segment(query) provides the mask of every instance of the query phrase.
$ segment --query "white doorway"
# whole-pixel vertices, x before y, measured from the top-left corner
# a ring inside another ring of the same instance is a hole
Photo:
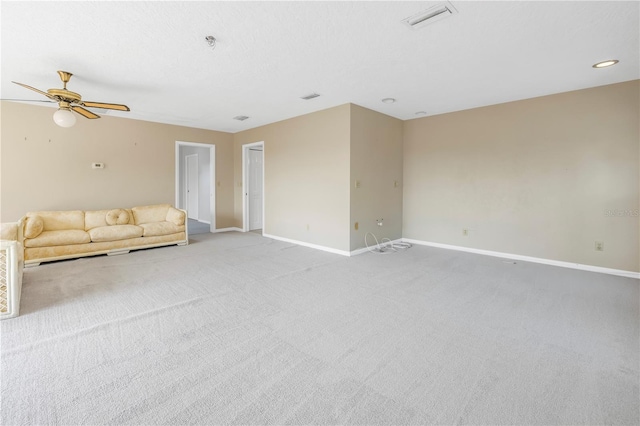
[[[258,142],[243,145],[243,232],[260,230],[264,233],[264,142]]]
[[[176,141],[175,150],[175,207],[187,210],[190,224],[195,223],[199,226],[189,228],[201,232],[216,232],[215,212],[216,208],[215,203],[215,145],[191,142]]]
[[[198,154],[185,155],[185,184],[186,202],[185,204],[187,212],[189,218],[199,221],[199,172],[198,168],[199,158]]]

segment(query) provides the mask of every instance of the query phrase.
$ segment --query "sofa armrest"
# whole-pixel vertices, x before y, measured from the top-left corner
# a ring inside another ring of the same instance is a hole
[[[186,211],[172,207],[169,207],[167,214],[166,220],[173,223],[178,226],[186,225]]]
[[[9,222],[0,224],[0,239],[10,241],[16,241],[22,245],[24,241],[23,230],[23,226],[25,218],[21,218],[18,222]]]

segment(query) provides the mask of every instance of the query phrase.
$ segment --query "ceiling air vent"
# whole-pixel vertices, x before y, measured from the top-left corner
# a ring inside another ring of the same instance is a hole
[[[418,29],[446,18],[458,12],[449,2],[444,2],[402,20],[402,23],[413,29]]]
[[[241,121],[243,121],[249,118],[250,117],[246,116],[240,115],[241,116],[237,116],[233,117],[233,119]]]
[[[315,93],[311,93],[311,94],[301,97],[301,99],[305,100],[309,100],[320,96],[319,94]]]

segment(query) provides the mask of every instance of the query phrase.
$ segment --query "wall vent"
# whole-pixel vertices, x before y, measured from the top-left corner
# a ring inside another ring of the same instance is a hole
[[[320,95],[316,93],[311,93],[311,94],[301,97],[301,99],[308,100],[319,97]]]
[[[233,119],[241,121],[243,121],[249,118],[248,116],[238,115],[240,116],[237,116],[233,117]]]
[[[448,2],[444,2],[404,19],[401,22],[412,29],[419,29],[425,26],[436,22],[451,16],[457,13],[457,10]]]

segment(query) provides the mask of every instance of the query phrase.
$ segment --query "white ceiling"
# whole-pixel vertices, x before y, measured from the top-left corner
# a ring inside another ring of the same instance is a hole
[[[11,83],[15,80],[43,90],[62,87],[56,69],[75,73],[67,88],[83,95],[85,100],[128,104],[132,112],[108,112],[112,115],[230,132],[234,132],[350,102],[402,119],[414,119],[418,110],[432,115],[640,78],[640,2],[492,2],[451,2],[459,13],[419,30],[411,30],[400,21],[439,2],[344,2],[2,2],[0,7],[1,35],[1,67],[0,98],[39,99],[39,95]],[[594,63],[611,58],[620,59],[619,65],[604,69],[591,68]],[[217,47],[212,50],[204,40],[208,34],[217,37]],[[299,98],[314,91],[323,96],[307,101]],[[381,98],[396,97],[396,104],[383,104]],[[244,122],[232,119],[240,114],[251,117]]]

